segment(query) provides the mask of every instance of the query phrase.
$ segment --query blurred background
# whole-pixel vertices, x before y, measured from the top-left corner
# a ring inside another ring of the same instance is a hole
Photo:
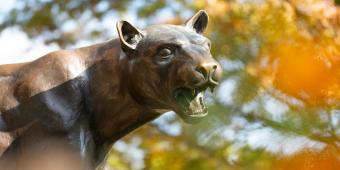
[[[210,21],[206,35],[212,42],[212,53],[221,64],[224,70],[223,81],[213,94],[208,93],[206,102],[209,106],[209,116],[199,124],[191,125],[183,123],[175,114],[170,112],[156,120],[136,130],[116,143],[111,151],[108,163],[112,170],[215,170],[340,170],[340,5],[340,0],[179,0],[147,0],[143,1],[131,0],[0,0],[0,64],[29,61],[55,50],[62,48],[71,49],[109,40],[117,37],[115,24],[119,19],[127,20],[142,28],[150,24],[168,23],[181,24],[200,9],[205,9],[210,14]]]

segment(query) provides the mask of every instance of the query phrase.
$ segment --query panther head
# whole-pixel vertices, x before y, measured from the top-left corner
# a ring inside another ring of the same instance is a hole
[[[117,27],[122,49],[128,61],[126,67],[129,83],[133,96],[143,104],[154,110],[161,110],[166,111],[173,110],[185,121],[191,123],[197,122],[208,114],[206,106],[204,102],[204,93],[208,88],[213,89],[217,86],[221,78],[222,71],[220,66],[212,56],[210,51],[211,43],[208,38],[202,35],[206,28],[208,23],[208,14],[204,11],[199,11],[183,25],[153,25],[141,30],[126,21],[121,21],[117,23]]]

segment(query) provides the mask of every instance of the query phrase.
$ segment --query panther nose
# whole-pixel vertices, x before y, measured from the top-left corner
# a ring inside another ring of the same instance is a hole
[[[221,69],[218,63],[214,62],[211,62],[207,63],[203,63],[199,65],[196,69],[196,71],[203,75],[205,79],[209,81],[209,85],[210,84],[214,86],[217,86],[221,78]]]

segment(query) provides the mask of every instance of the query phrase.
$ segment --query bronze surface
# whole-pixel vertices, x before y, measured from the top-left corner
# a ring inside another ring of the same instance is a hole
[[[59,157],[70,156],[69,160],[80,161],[84,163],[77,163],[79,169],[100,169],[105,160],[107,154],[113,143],[136,128],[156,118],[165,112],[173,110],[187,122],[196,122],[203,118],[207,112],[201,94],[208,88],[213,89],[218,83],[221,77],[221,67],[212,57],[210,53],[210,41],[201,35],[208,24],[208,16],[204,11],[200,11],[183,25],[153,25],[143,29],[139,29],[125,21],[118,22],[117,27],[119,38],[107,42],[73,50],[62,50],[50,53],[34,61],[25,63],[0,65],[0,169],[12,170],[45,169],[51,164],[46,163],[47,159],[41,159],[48,155],[64,151]],[[66,164],[57,168],[63,170],[72,167]]]

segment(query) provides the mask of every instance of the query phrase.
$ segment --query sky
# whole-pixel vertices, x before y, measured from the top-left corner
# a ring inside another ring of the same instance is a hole
[[[4,64],[24,62],[33,60],[38,58],[50,52],[60,49],[57,43],[44,44],[44,39],[42,34],[42,36],[31,39],[18,27],[14,26],[1,30],[0,37],[0,47],[5,47],[0,49],[0,64]],[[108,39],[111,39],[117,36],[115,27],[115,23],[119,20],[118,16],[112,13],[109,13],[100,21],[93,19],[89,19],[90,16],[85,14],[77,21],[72,20],[66,21],[62,27],[63,31],[72,30],[77,24],[81,24],[82,22],[86,22],[84,30],[90,30],[94,28],[99,26],[103,28],[107,28],[109,37]],[[6,13],[15,7],[21,6],[16,0],[0,0],[0,21],[4,19]],[[105,40],[98,40],[95,42],[85,38],[80,38],[78,42],[68,48],[75,48],[90,45]],[[124,15],[122,19],[127,20],[133,23],[137,23],[137,17],[134,12],[129,12]],[[100,4],[102,5],[98,5],[99,8],[105,8],[105,3]],[[137,3],[133,5],[135,9],[141,4]],[[140,21],[139,24],[143,24]]]
[[[58,44],[53,44],[45,45],[42,38],[32,39],[28,38],[28,37],[25,33],[21,31],[19,27],[13,27],[9,28],[4,29],[6,30],[1,30],[0,37],[0,52],[0,64],[4,64],[22,62],[33,60],[47,53],[58,49]],[[16,0],[0,0],[0,21],[4,19],[4,14],[14,8],[17,4]]]
[[[5,48],[0,48],[0,64],[5,64],[23,62],[30,61],[38,58],[50,52],[60,49],[59,45],[54,43],[48,44],[44,44],[44,40],[43,36],[31,39],[18,27],[11,27],[1,31],[0,36],[0,47],[7,47]],[[90,30],[94,28],[99,27],[103,28],[107,30],[108,40],[118,36],[117,35],[115,27],[115,23],[120,20],[126,20],[140,27],[146,26],[146,22],[137,18],[136,12],[139,7],[143,5],[142,1],[134,1],[130,6],[129,12],[124,14],[123,16],[119,16],[114,13],[110,13],[106,14],[104,18],[100,21],[90,18],[91,16],[84,14],[80,19],[76,20],[70,20],[66,21],[62,27],[63,31],[71,30],[79,24],[85,23],[84,26],[85,26],[84,30]],[[15,0],[0,0],[0,21],[2,20],[7,12],[14,8],[18,8],[21,4]],[[152,17],[151,22],[155,22],[168,18],[172,18],[172,13],[166,7],[156,15]],[[89,45],[100,42],[105,41],[104,39],[100,39],[95,41],[87,39],[84,37],[77,42],[68,48],[75,48]],[[104,9],[108,6],[107,2],[104,2],[97,5],[97,8]],[[182,12],[184,17],[188,18],[193,14],[190,12]],[[179,8],[179,5],[175,3],[170,4],[175,8]]]

